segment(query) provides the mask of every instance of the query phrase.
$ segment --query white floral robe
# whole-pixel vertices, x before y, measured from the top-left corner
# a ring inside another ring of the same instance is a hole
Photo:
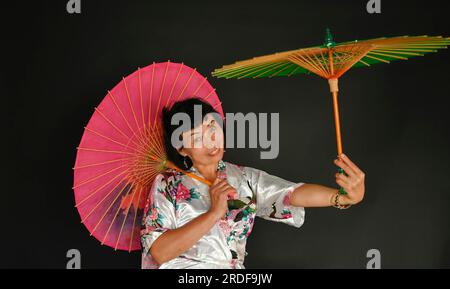
[[[226,178],[230,185],[237,189],[238,199],[228,203],[229,209],[225,216],[213,226],[211,230],[189,249],[179,256],[165,263],[159,265],[153,260],[149,250],[155,240],[168,229],[177,229],[210,209],[209,186],[193,178],[173,170],[158,175],[153,184],[144,210],[143,221],[143,228],[141,232],[142,254],[142,268],[174,268],[178,269],[187,268],[203,268],[244,269],[244,259],[247,254],[246,249],[246,241],[252,230],[255,216],[277,222],[281,222],[299,228],[304,222],[305,212],[304,208],[291,206],[289,200],[294,189],[304,184],[291,182],[257,169],[235,165],[224,161],[218,161],[218,177]],[[189,170],[200,176],[202,175],[193,167]]]

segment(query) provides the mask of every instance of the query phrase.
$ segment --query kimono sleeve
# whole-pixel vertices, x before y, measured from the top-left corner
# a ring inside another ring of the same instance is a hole
[[[288,181],[276,176],[268,174],[267,172],[253,168],[246,167],[245,170],[248,180],[252,190],[256,196],[256,216],[260,217],[267,220],[284,223],[298,228],[304,223],[305,213],[305,209],[302,207],[298,207],[290,205],[290,199],[294,190],[304,184],[303,182],[296,183]]]
[[[176,229],[176,223],[175,202],[176,198],[175,193],[170,188],[162,174],[159,174],[155,179],[148,196],[145,207],[142,222],[141,238],[142,252],[142,268],[156,268],[157,266],[150,254],[150,249],[155,240],[165,232],[170,229]]]

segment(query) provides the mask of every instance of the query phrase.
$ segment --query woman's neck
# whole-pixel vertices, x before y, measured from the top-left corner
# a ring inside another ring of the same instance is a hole
[[[214,164],[202,165],[195,165],[195,167],[202,176],[208,180],[212,182],[216,179],[217,175],[217,171],[218,163],[216,162],[212,163]]]

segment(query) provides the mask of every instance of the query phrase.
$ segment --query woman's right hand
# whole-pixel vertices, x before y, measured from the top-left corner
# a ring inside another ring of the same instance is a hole
[[[221,179],[217,178],[213,183],[209,189],[209,191],[211,202],[211,206],[209,212],[215,216],[218,220],[222,218],[226,213],[228,209],[228,205],[227,200],[232,197],[236,195],[236,190],[228,183],[226,179]]]
[[[179,256],[198,242],[204,235],[208,233],[215,224],[224,216],[228,209],[228,205],[227,201],[229,196],[231,197],[236,196],[237,192],[234,188],[230,186],[226,180],[218,178],[214,181],[209,190],[211,202],[211,206],[207,213],[202,214],[180,227],[168,230],[156,239],[150,249],[150,253],[155,261],[159,264],[162,264]]]

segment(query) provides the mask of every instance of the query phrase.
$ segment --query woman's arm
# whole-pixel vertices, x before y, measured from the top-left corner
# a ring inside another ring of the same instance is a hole
[[[335,160],[334,163],[343,169],[348,176],[338,173],[336,175],[336,182],[349,194],[339,196],[340,204],[344,205],[360,203],[363,200],[365,188],[364,187],[364,182],[365,174],[346,156],[342,153],[341,158],[343,160]],[[305,184],[295,189],[290,200],[290,204],[294,206],[305,207],[325,207],[333,205],[333,197],[338,191],[338,189],[328,187],[316,184]]]
[[[290,204],[294,206],[301,207],[326,207],[332,205],[332,199],[334,195],[338,192],[338,189],[328,187],[317,184],[313,184],[305,183],[305,184],[297,188],[293,193],[290,200]]]
[[[210,231],[210,230],[218,220],[216,215],[210,211],[208,211],[181,227],[173,230],[168,230],[155,240],[150,249],[150,253],[155,261],[160,264],[164,263],[180,255],[195,244],[200,238]]]
[[[209,189],[211,200],[211,206],[208,212],[205,213],[192,220],[186,224],[176,229],[168,230],[165,232],[155,240],[150,249],[150,253],[155,261],[159,264],[164,263],[172,259],[177,257],[190,248],[207,233],[208,233],[217,221],[224,216],[228,208],[227,202],[229,194],[235,193],[235,189],[230,186],[226,180],[222,180],[216,179],[215,181]]]

